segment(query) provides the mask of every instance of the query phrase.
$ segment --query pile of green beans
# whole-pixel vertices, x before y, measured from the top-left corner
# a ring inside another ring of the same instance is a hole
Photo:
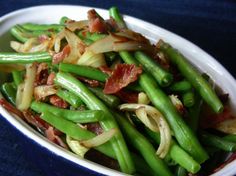
[[[19,90],[26,81],[24,67],[35,62],[38,68],[40,63],[47,63],[47,72],[37,73],[33,87],[44,85],[48,88],[52,84],[54,92],[45,98],[38,100],[36,95],[32,97],[30,107],[27,111],[31,112],[33,119],[35,114],[48,124],[75,140],[79,141],[91,139],[97,136],[94,132],[89,131],[85,125],[97,123],[104,132],[115,128],[117,131],[108,142],[93,148],[107,156],[116,160],[121,171],[127,174],[135,174],[169,176],[173,175],[184,176],[201,173],[201,167],[216,151],[231,152],[236,152],[236,135],[228,135],[222,134],[218,136],[207,129],[202,129],[200,125],[202,107],[208,105],[213,113],[222,113],[224,105],[208,82],[209,77],[199,72],[189,63],[185,57],[169,44],[160,39],[152,53],[140,47],[135,51],[111,51],[104,53],[109,69],[114,69],[117,63],[133,64],[142,68],[142,72],[136,81],[123,88],[116,94],[104,94],[103,89],[107,80],[114,72],[107,74],[98,68],[70,63],[61,62],[57,64],[52,63],[55,51],[52,47],[46,51],[30,53],[22,53],[10,52],[0,53],[0,66],[17,64],[24,68],[11,71],[11,78],[0,86],[0,91],[8,102],[17,107],[16,100],[23,89]],[[136,95],[145,93],[148,98],[149,105],[155,107],[163,116],[169,125],[172,137],[167,155],[162,160],[156,153],[156,149],[160,144],[162,139],[159,132],[153,131],[148,128],[131,111],[124,114],[117,109],[124,101],[119,94],[128,91],[132,91]],[[53,36],[66,29],[69,17],[62,17],[59,24],[37,24],[29,23],[16,25],[11,28],[11,33],[19,42],[27,44],[28,40],[42,35]],[[111,7],[108,14],[116,23],[115,27],[106,33],[86,31],[87,28],[77,29],[73,32],[80,39],[81,43],[85,47],[114,33],[128,30],[127,26],[117,7]],[[170,64],[170,68],[165,67],[154,58],[159,52],[163,54]],[[184,112],[179,112],[169,95],[177,95],[183,106]],[[99,83],[96,87],[85,83],[88,79]],[[61,41],[61,49],[68,43],[66,35]],[[43,83],[37,81],[43,74],[48,76]],[[53,72],[55,76],[51,84],[48,75]],[[97,14],[99,19],[106,25],[105,20]],[[176,78],[175,71],[181,76]],[[214,149],[210,152],[206,149]]]

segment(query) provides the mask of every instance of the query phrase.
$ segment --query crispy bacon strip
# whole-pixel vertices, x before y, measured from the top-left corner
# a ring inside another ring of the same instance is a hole
[[[46,84],[48,75],[48,67],[47,63],[40,63],[39,65],[38,63],[37,69],[35,82],[35,86]]]
[[[94,9],[90,10],[88,12],[89,27],[89,31],[92,32],[106,33],[108,30],[108,28],[105,22],[97,13]]]
[[[95,80],[88,79],[83,77],[77,77],[79,80],[85,83],[86,83],[92,87],[98,87],[100,85],[99,81]]]
[[[136,92],[127,91],[123,90],[121,90],[116,93],[115,94],[116,96],[120,98],[123,102],[130,103],[137,103],[138,101],[138,93]]]
[[[88,123],[86,124],[87,130],[88,130],[92,132],[93,132],[98,135],[103,133],[103,130],[99,123]]]
[[[56,75],[54,72],[51,72],[48,77],[47,80],[47,85],[53,85],[54,83],[54,79]]]
[[[100,70],[104,73],[105,73],[111,76],[112,74],[112,69],[105,65],[104,66],[100,66],[99,69]]]
[[[112,94],[116,93],[128,85],[128,84],[137,80],[139,75],[142,73],[142,68],[140,67],[138,67],[133,64],[117,64],[111,76],[107,79],[103,92],[106,94]]]
[[[26,121],[30,124],[34,126],[43,131],[45,131],[49,126],[49,124],[43,120],[37,115],[32,114],[32,112],[28,110],[24,111],[23,110],[23,114]]]
[[[8,111],[18,116],[23,119],[24,119],[24,117],[23,113],[11,104],[8,102],[3,98],[1,98],[0,101],[0,105]]]
[[[66,45],[61,52],[57,53],[53,55],[52,63],[54,64],[58,64],[59,63],[65,58],[69,55],[70,51],[70,46],[68,45]]]
[[[52,104],[57,107],[66,109],[69,105],[68,104],[68,103],[56,95],[52,95],[49,100],[51,104]]]
[[[46,131],[45,130],[45,135],[48,139],[56,144],[57,144],[64,148],[68,149],[68,147],[63,141],[56,133],[56,130],[51,126],[50,125]]]

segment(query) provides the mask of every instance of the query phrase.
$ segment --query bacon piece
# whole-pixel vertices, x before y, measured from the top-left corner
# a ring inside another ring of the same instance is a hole
[[[99,123],[88,123],[86,124],[87,130],[88,130],[92,132],[93,132],[98,135],[103,133],[103,130]]]
[[[128,85],[128,84],[137,80],[139,74],[140,75],[142,72],[142,68],[140,67],[138,67],[133,64],[117,64],[111,76],[107,79],[103,92],[106,94],[113,94],[117,92]]]
[[[23,110],[23,114],[26,121],[30,124],[34,126],[40,130],[41,131],[42,131],[46,130],[49,126],[49,124],[42,119],[37,115],[32,114],[32,112],[28,110],[24,111]]]
[[[48,67],[47,63],[42,63],[38,64],[36,75],[35,84],[35,86],[42,85],[46,84],[48,75]]]
[[[108,26],[109,26],[111,31],[114,32],[119,31],[120,30],[115,20],[113,19],[115,18],[109,17],[111,18],[105,21]]]
[[[112,74],[112,69],[105,65],[104,66],[100,66],[99,69],[100,70],[104,73],[108,74],[110,77]]]
[[[45,131],[45,135],[48,139],[56,144],[57,144],[64,148],[68,149],[68,147],[63,141],[56,133],[56,130],[51,126]]]
[[[137,103],[138,101],[138,93],[136,92],[127,91],[123,90],[121,90],[116,93],[114,94],[117,96],[124,102],[129,103]]]
[[[86,83],[92,87],[98,87],[100,85],[99,81],[95,80],[88,79],[83,77],[78,77],[79,80],[85,83]]]
[[[201,127],[204,128],[210,128],[214,127],[218,124],[228,119],[230,119],[234,118],[231,112],[229,107],[225,106],[223,112],[218,114],[212,114],[203,118],[201,121]]]
[[[47,85],[53,85],[54,83],[54,79],[56,75],[54,72],[51,72],[48,77],[47,80]]]
[[[23,119],[24,119],[24,117],[23,113],[11,104],[8,102],[3,98],[1,98],[0,101],[0,105],[8,111],[18,116]]]
[[[57,53],[53,55],[52,63],[54,64],[58,64],[59,63],[70,54],[70,46],[68,45],[66,45],[61,52]]]
[[[92,32],[106,33],[108,30],[108,28],[105,22],[97,13],[94,9],[90,10],[88,12],[89,27],[89,31]]]
[[[57,107],[66,109],[68,107],[68,103],[56,95],[52,95],[49,100],[51,104],[52,104]]]

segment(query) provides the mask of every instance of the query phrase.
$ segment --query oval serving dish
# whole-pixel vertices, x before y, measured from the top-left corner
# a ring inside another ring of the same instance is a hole
[[[154,43],[160,39],[162,39],[176,48],[189,59],[189,61],[199,69],[209,74],[216,84],[220,86],[223,91],[229,93],[230,99],[230,105],[234,113],[236,112],[236,80],[230,75],[228,71],[213,58],[197,46],[181,37],[155,25],[143,21],[129,16],[124,16],[124,19],[128,25],[129,28],[144,35]],[[87,18],[87,11],[93,7],[61,5],[48,5],[46,6],[40,6],[23,9],[8,14],[0,18],[0,51],[9,51],[10,46],[5,44],[11,40],[11,36],[8,32],[13,25],[27,22],[40,23],[58,23],[62,16],[66,16],[72,19],[79,20]],[[92,162],[81,158],[74,154],[52,143],[42,136],[23,121],[20,118],[14,117],[0,106],[0,113],[8,122],[22,133],[29,140],[38,145],[43,150],[40,152],[47,152],[53,157],[62,159],[72,168],[77,168],[77,170],[82,170],[80,174],[84,175],[125,175],[120,172],[113,170]],[[216,176],[228,176],[236,174],[236,160],[235,160],[213,175]],[[105,18],[108,18],[108,11],[106,10],[96,8],[98,13]],[[72,175],[68,173],[59,173],[55,175]],[[60,167],[58,171],[61,171]]]

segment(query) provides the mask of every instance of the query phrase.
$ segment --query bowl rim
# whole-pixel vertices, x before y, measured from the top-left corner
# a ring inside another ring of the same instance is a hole
[[[76,155],[62,148],[51,142],[29,126],[21,119],[18,117],[14,117],[10,113],[0,106],[0,114],[12,125],[16,128],[22,133],[29,138],[33,140],[38,144],[43,147],[55,154],[60,156],[74,163],[99,173],[109,175],[127,175],[120,172],[106,167],[96,163],[80,158]],[[132,20],[132,24],[137,26],[141,23],[147,28],[151,28],[161,36],[164,35],[168,35],[168,37],[164,40],[168,42],[175,38],[175,43],[170,42],[174,47],[180,43],[184,43],[188,47],[193,49],[193,52],[199,53],[206,58],[223,72],[225,76],[228,80],[236,89],[236,81],[232,75],[214,58],[199,47],[186,39],[174,33],[159,26],[137,18],[128,15],[124,15],[124,20],[128,22]],[[52,4],[47,5],[43,5],[28,7],[13,11],[6,14],[0,17],[0,26],[3,22],[15,17],[31,11],[35,11],[46,8],[78,8],[89,9],[93,8],[101,12],[109,12],[106,9],[89,6],[74,5]],[[234,161],[228,164],[222,169],[216,173],[212,174],[212,176],[228,175],[235,174],[236,172],[233,172],[234,168],[236,165],[236,159]]]

